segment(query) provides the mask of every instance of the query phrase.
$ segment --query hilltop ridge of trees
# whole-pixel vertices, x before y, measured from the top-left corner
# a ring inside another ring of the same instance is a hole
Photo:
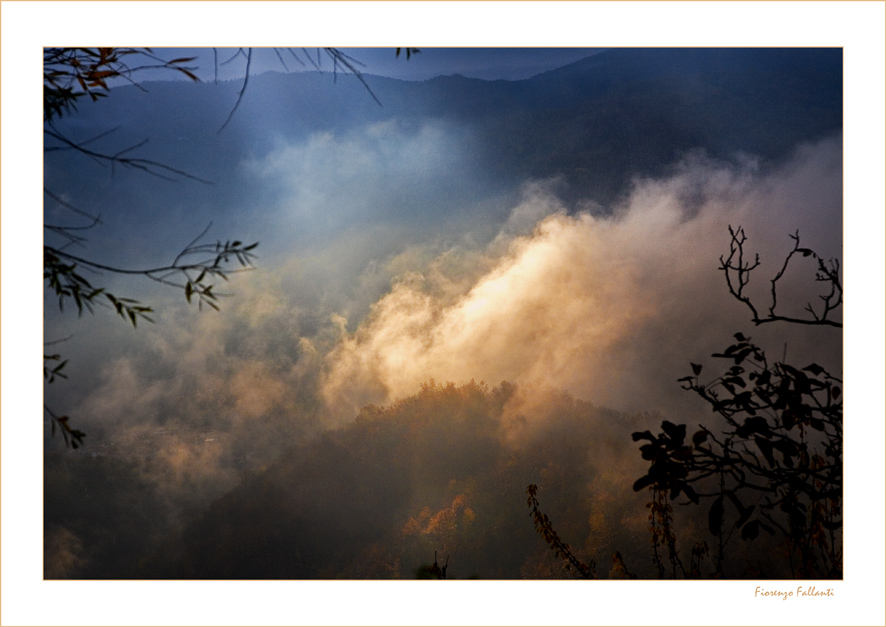
[[[132,492],[120,482],[132,473],[104,458],[82,457],[78,463],[51,464],[47,472],[52,485],[59,485],[60,498],[76,501],[81,494],[60,487],[80,485],[79,476],[99,464],[107,475],[102,494],[93,494],[90,508],[56,505],[48,510],[48,523],[62,522],[98,555],[114,553],[114,573],[91,569],[87,562],[69,576],[94,578],[409,578],[437,552],[440,565],[449,557],[447,579],[478,577],[486,579],[572,577],[535,537],[519,495],[527,482],[545,483],[546,502],[563,507],[567,532],[583,539],[584,548],[606,561],[610,545],[641,549],[631,525],[641,524],[642,498],[629,493],[631,477],[643,467],[640,463],[617,467],[612,460],[630,456],[630,430],[655,424],[656,416],[630,416],[595,406],[556,389],[506,383],[492,387],[478,382],[438,384],[430,380],[417,393],[386,406],[366,406],[351,424],[324,433],[312,442],[296,446],[277,461],[245,475],[241,485],[215,501],[177,532],[170,528],[158,551],[150,551],[147,537],[163,527],[162,493],[150,500],[120,499],[119,494]],[[129,544],[115,548],[110,543],[104,513],[111,510],[133,521]],[[151,529],[138,545],[140,528]]]

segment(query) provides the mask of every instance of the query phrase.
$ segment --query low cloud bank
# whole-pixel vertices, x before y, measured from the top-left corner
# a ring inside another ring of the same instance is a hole
[[[840,372],[841,334],[832,330],[751,327],[748,311],[728,294],[717,259],[728,250],[728,225],[745,227],[748,252],[759,253],[762,266],[754,273],[752,297],[762,304],[768,296],[768,280],[777,272],[792,244],[788,235],[799,229],[803,244],[828,257],[841,257],[842,189],[841,138],[800,147],[792,160],[774,169],[762,169],[749,159],[724,164],[691,154],[662,179],[637,179],[623,203],[606,217],[594,210],[570,211],[559,198],[557,180],[528,183],[508,219],[474,217],[477,230],[448,240],[431,235],[422,243],[415,232],[398,244],[399,231],[375,229],[362,235],[349,230],[330,244],[336,259],[275,252],[274,263],[235,281],[236,298],[224,300],[222,314],[194,315],[179,306],[158,309],[158,325],[106,331],[107,319],[87,324],[72,342],[72,364],[97,362],[89,347],[93,338],[121,337],[88,390],[79,389],[66,409],[89,435],[89,448],[75,455],[124,461],[105,464],[140,482],[129,491],[138,514],[158,535],[178,528],[210,502],[239,484],[246,474],[273,462],[282,452],[332,427],[353,422],[362,407],[416,394],[424,382],[513,381],[521,390],[502,416],[510,443],[518,447],[542,427],[551,390],[563,390],[578,399],[624,412],[654,412],[684,423],[706,409],[675,381],[688,373],[689,361],[704,362],[739,330],[793,361],[808,359]],[[102,570],[101,538],[87,535],[101,523],[87,517],[79,524],[47,520],[53,572],[73,577]],[[800,306],[817,299],[811,263],[792,268],[780,291],[780,306]],[[51,466],[60,506],[86,497],[67,489],[65,463]],[[50,401],[66,405],[61,386]],[[312,267],[320,268],[322,281],[310,273]],[[108,503],[118,502],[109,487]]]
[[[748,235],[747,252],[759,253],[762,266],[755,271],[752,295],[762,304],[768,296],[768,283],[793,245],[788,235],[799,229],[804,244],[827,256],[841,256],[842,177],[841,140],[837,138],[800,148],[791,162],[764,174],[751,159],[725,164],[691,154],[665,179],[637,179],[626,201],[608,218],[585,212],[569,215],[548,184],[529,185],[509,224],[482,255],[488,269],[457,296],[451,292],[461,277],[440,271],[440,261],[397,277],[390,292],[373,305],[370,315],[354,333],[346,333],[327,358],[323,384],[324,399],[340,411],[353,413],[367,403],[383,403],[411,393],[426,380],[540,381],[566,389],[581,398],[623,410],[684,409],[675,379],[685,374],[690,360],[697,361],[724,347],[736,330],[750,330],[755,337],[778,337],[800,356],[814,344],[821,350],[820,360],[840,363],[840,338],[822,340],[816,332],[811,343],[790,328],[752,330],[748,311],[728,294],[717,259],[729,249],[728,225],[743,226]],[[815,275],[812,263],[794,268],[780,287],[780,307],[795,307],[817,299],[815,287],[799,279]],[[517,233],[540,214],[529,234]]]

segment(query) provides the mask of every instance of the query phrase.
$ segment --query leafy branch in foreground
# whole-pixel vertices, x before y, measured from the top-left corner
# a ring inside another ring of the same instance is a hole
[[[843,444],[842,381],[815,362],[799,368],[783,361],[771,363],[764,350],[741,333],[734,333],[734,343],[712,357],[728,362],[725,371],[706,383],[699,380],[704,366],[690,363],[692,374],[678,379],[684,389],[699,395],[721,419],[719,434],[701,424],[687,443],[687,425],[663,421],[660,433],[634,432],[633,440],[640,443],[641,456],[650,463],[648,471],[633,484],[635,492],[648,487],[653,492],[653,533],[666,539],[674,578],[678,564],[684,576],[697,576],[697,565],[707,552],[707,544],[695,544],[690,574],[682,568],[669,525],[670,502],[684,495],[686,504],[708,503],[708,531],[717,539],[715,576],[723,578],[727,544],[737,532],[745,542],[757,539],[761,531],[781,539],[792,577],[842,577],[842,533]],[[744,260],[745,231],[730,227],[730,254],[720,260],[730,294],[750,308],[755,325],[777,321],[842,328],[828,316],[843,303],[838,260],[825,261],[809,248],[801,248],[798,234],[791,235],[794,245],[770,285],[771,305],[763,318],[744,291],[751,273],[760,263],[757,255],[752,263]],[[796,254],[817,260],[816,281],[830,285],[819,309],[807,304],[808,319],[777,314],[777,285]],[[653,560],[663,576],[663,566],[656,550]]]
[[[839,260],[833,258],[827,262],[811,249],[800,247],[799,231],[789,236],[794,242],[794,247],[787,255],[781,269],[770,282],[771,301],[766,314],[762,318],[756,307],[744,291],[749,282],[751,272],[760,265],[759,255],[755,255],[753,263],[744,260],[744,246],[746,236],[741,226],[734,230],[730,225],[729,232],[731,237],[729,257],[720,257],[720,268],[724,273],[730,294],[748,307],[752,314],[752,321],[757,325],[778,321],[809,325],[824,325],[842,328],[842,322],[835,321],[828,317],[842,304],[843,287],[841,282]],[[777,283],[784,275],[793,257],[798,254],[804,257],[812,257],[817,263],[815,280],[826,285],[826,293],[819,295],[821,302],[819,308],[813,307],[812,303],[807,303],[805,309],[809,314],[810,318],[799,318],[777,314]]]
[[[646,488],[667,492],[672,500],[683,494],[690,503],[711,502],[708,514],[709,532],[718,538],[717,575],[722,576],[726,545],[734,532],[740,531],[742,540],[755,540],[761,531],[780,535],[787,550],[792,576],[835,578],[842,574],[841,530],[842,526],[843,446],[841,381],[816,363],[798,369],[782,361],[770,364],[764,351],[738,332],[735,344],[713,357],[733,362],[726,372],[704,385],[699,379],[703,366],[692,364],[693,374],[680,379],[684,389],[697,393],[726,423],[720,435],[701,425],[688,444],[686,426],[663,421],[661,433],[654,435],[649,431],[633,433],[634,441],[647,441],[640,448],[643,458],[651,462],[648,472],[633,484],[636,491]],[[731,505],[735,515],[727,522],[727,505]]]
[[[530,515],[533,517],[536,530],[545,540],[557,556],[566,561],[567,570],[573,568],[584,579],[596,579],[596,565],[592,559],[589,564],[585,564],[574,554],[569,545],[562,541],[553,526],[547,515],[542,513],[538,508],[539,503],[536,496],[538,488],[534,483],[527,487],[527,504],[532,510]]]
[[[44,411],[50,416],[52,435],[54,436],[57,429],[60,430],[64,438],[66,446],[70,446],[75,449],[79,448],[86,434],[80,430],[71,428],[68,423],[69,419],[68,416],[58,416],[44,403]]]
[[[144,269],[124,269],[103,264],[71,254],[61,249],[48,246],[44,246],[44,278],[59,298],[59,309],[63,310],[66,299],[73,299],[81,315],[84,308],[92,312],[95,299],[103,294],[121,317],[129,319],[134,326],[138,317],[152,321],[146,314],[153,310],[149,307],[140,306],[132,299],[118,298],[101,288],[93,288],[90,282],[77,272],[78,265],[87,270],[98,272],[104,271],[126,275],[140,275],[162,284],[183,289],[188,303],[196,294],[199,310],[205,304],[218,311],[217,299],[220,294],[213,291],[215,286],[209,279],[218,278],[227,281],[230,274],[252,269],[255,256],[252,251],[258,246],[258,242],[246,245],[239,241],[219,241],[214,244],[201,244],[197,242],[208,232],[209,226],[202,233],[179,253],[170,265]],[[239,262],[239,267],[228,269],[232,258]]]
[[[67,375],[62,372],[69,360],[62,360],[61,355],[57,354],[44,354],[44,379],[49,383],[53,383],[57,377],[60,378],[67,379]],[[59,362],[53,366],[51,362]]]
[[[139,269],[117,268],[68,253],[61,247],[44,246],[44,281],[57,298],[60,311],[64,311],[65,303],[73,300],[80,316],[86,310],[94,314],[94,307],[99,304],[112,308],[135,327],[139,319],[154,322],[149,315],[154,310],[133,299],[115,296],[102,287],[96,287],[81,274],[81,270],[97,273],[108,272],[125,275],[140,275],[162,284],[182,289],[189,304],[196,296],[198,309],[202,310],[204,304],[218,311],[217,298],[223,295],[215,291],[216,279],[227,281],[230,274],[252,269],[255,255],[252,251],[258,246],[258,242],[246,245],[238,241],[219,241],[214,244],[198,243],[208,230],[208,227],[178,254],[171,264],[155,268]],[[69,426],[67,416],[57,416],[48,406],[44,405],[45,412],[50,416],[53,436],[58,428],[61,432],[67,445],[77,448],[86,434]],[[56,354],[44,355],[44,378],[49,385],[59,378],[68,378],[62,371],[68,362]],[[82,239],[78,236],[67,243],[81,243]],[[235,260],[240,267],[229,268]]]
[[[156,56],[150,48],[49,48],[43,50],[43,92],[44,122],[76,110],[77,100],[87,95],[93,102],[106,95],[109,90],[108,81],[120,79],[141,88],[132,78],[136,72],[152,69],[169,69],[180,73],[194,81],[198,81],[193,68],[185,66],[195,58],[183,58],[166,61]],[[138,59],[145,62],[138,65],[132,65],[128,62],[133,59]]]
[[[133,299],[118,297],[101,287],[96,287],[84,276],[86,272],[144,276],[156,282],[182,289],[189,304],[196,295],[199,310],[204,304],[218,310],[214,279],[227,280],[229,273],[251,269],[256,243],[245,245],[239,241],[218,242],[214,245],[198,243],[205,231],[193,241],[167,266],[143,269],[126,269],[112,266],[68,252],[68,246],[83,246],[87,240],[83,233],[101,223],[100,216],[81,209],[45,187],[44,193],[60,206],[89,221],[82,225],[44,224],[47,233],[62,238],[62,245],[44,245],[44,281],[58,299],[59,309],[63,310],[66,302],[73,300],[80,315],[84,309],[93,312],[96,303],[111,307],[134,327],[139,319],[152,321],[149,315],[153,310]],[[96,151],[89,145],[117,129],[106,131],[86,140],[74,140],[62,133],[53,122],[76,111],[78,103],[86,97],[93,102],[109,95],[111,82],[124,81],[143,91],[148,91],[134,79],[135,74],[148,70],[172,70],[198,83],[195,68],[186,66],[196,58],[160,59],[150,48],[43,48],[43,98],[44,136],[54,144],[44,146],[44,154],[62,151],[73,151],[103,166],[131,168],[165,180],[188,179],[204,183],[210,182],[163,163],[130,155],[132,151],[143,146],[148,140],[111,152]],[[341,69],[353,73],[377,103],[381,104],[356,66],[363,65],[338,49],[324,48],[324,52],[332,61],[335,77]],[[67,362],[56,355],[44,355],[44,373],[47,383],[66,377],[60,372]],[[220,131],[228,124],[241,102],[249,80],[252,48],[245,52],[241,49],[226,63],[241,55],[246,58],[245,79],[236,101]],[[52,422],[53,434],[57,426],[62,427],[66,442],[79,443],[82,436],[73,437],[81,432],[72,430],[46,406]],[[305,65],[293,49],[286,49],[295,60]],[[406,48],[407,60],[419,50]],[[240,268],[228,269],[232,259],[239,263]],[[274,50],[282,64],[286,67],[279,49]],[[314,64],[308,52],[303,50],[305,59]],[[320,52],[318,48],[316,66],[319,70]]]

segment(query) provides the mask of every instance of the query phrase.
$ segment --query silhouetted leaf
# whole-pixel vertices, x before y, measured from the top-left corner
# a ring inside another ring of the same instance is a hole
[[[742,388],[746,387],[746,384],[742,377],[738,376],[732,376],[725,380],[731,384],[736,385]]]
[[[691,367],[693,371],[694,375],[699,376],[702,370],[702,365],[697,364],[693,363],[690,363]]]
[[[743,425],[736,429],[736,436],[743,438],[747,438],[756,433],[767,435],[771,432],[768,423],[764,417],[760,416],[752,416],[745,419]]]
[[[681,445],[685,439],[686,429],[686,425],[684,424],[678,426],[666,420],[662,422],[662,428],[666,435],[672,440],[675,447]]]
[[[671,500],[675,500],[679,495],[683,487],[682,482],[676,481],[671,482],[671,487],[669,496]]]
[[[656,459],[661,449],[660,447],[654,444],[647,444],[640,447],[641,454],[642,458],[650,461]]]
[[[655,482],[651,476],[647,475],[635,481],[633,485],[633,491],[639,491]]]
[[[742,539],[748,540],[752,540],[756,538],[759,533],[759,522],[755,520],[745,525],[742,529],[741,535]]]
[[[702,429],[693,434],[692,439],[694,445],[698,446],[705,442],[709,434],[708,430]]]
[[[764,370],[757,375],[757,380],[756,382],[758,386],[765,386],[769,384],[771,378],[771,374],[769,370]]]

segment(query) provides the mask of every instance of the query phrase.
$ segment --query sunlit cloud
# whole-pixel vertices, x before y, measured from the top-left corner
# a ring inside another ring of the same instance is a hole
[[[626,202],[610,217],[581,212],[570,216],[552,191],[539,184],[529,186],[506,227],[485,253],[492,268],[472,283],[458,298],[438,296],[439,275],[415,271],[401,275],[356,331],[345,335],[329,356],[324,385],[325,399],[354,411],[367,402],[384,402],[411,393],[425,380],[544,381],[597,403],[620,408],[665,407],[689,359],[711,354],[739,328],[748,328],[747,312],[729,296],[717,267],[719,255],[728,249],[727,225],[744,225],[765,263],[758,272],[761,297],[766,298],[765,285],[790,247],[788,233],[805,228],[809,214],[840,216],[841,161],[839,139],[800,149],[792,163],[763,174],[755,162],[745,159],[726,165],[693,154],[676,167],[672,177],[637,180]],[[842,234],[837,221],[824,229],[816,223],[813,230],[827,234],[813,243],[833,254]],[[536,218],[532,233],[512,235],[515,230]]]

